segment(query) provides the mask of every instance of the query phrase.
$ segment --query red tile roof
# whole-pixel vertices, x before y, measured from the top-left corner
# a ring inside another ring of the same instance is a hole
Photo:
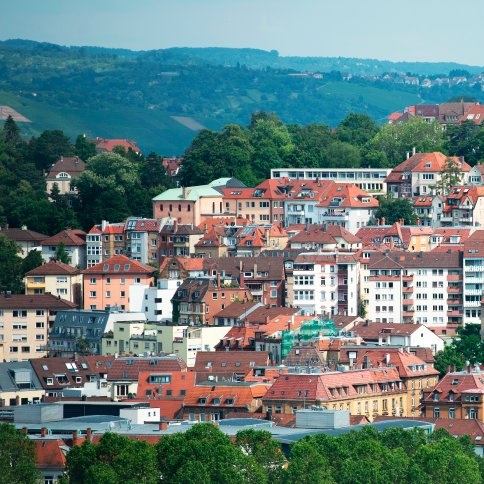
[[[69,301],[57,297],[51,294],[39,294],[35,295],[15,294],[5,294],[0,296],[0,309],[38,309],[61,310],[67,310],[77,308],[77,305]]]
[[[79,388],[84,386],[86,382],[90,382],[90,375],[94,375],[98,378],[102,375],[108,373],[110,366],[115,358],[111,356],[83,356],[79,355],[74,358],[64,358],[58,357],[31,359],[31,364],[44,389],[64,388],[69,387]],[[59,382],[55,375],[65,375]],[[47,378],[51,378],[53,383],[47,385]],[[80,377],[81,381],[75,379]]]
[[[378,200],[374,197],[355,185],[350,183],[340,183],[332,182],[332,184],[328,190],[319,199],[318,207],[332,207],[332,203],[335,198],[341,199],[338,208],[377,208],[379,205]]]
[[[136,145],[134,141],[130,141],[126,139],[104,139],[99,137],[93,140],[89,140],[96,145],[96,149],[103,151],[107,151],[112,152],[114,148],[119,146],[123,148],[127,151],[131,150],[130,149],[136,153],[141,153],[141,151]]]
[[[55,246],[62,243],[66,246],[86,246],[86,234],[84,231],[77,229],[68,229],[60,232],[51,237],[44,239],[41,243],[42,246]]]
[[[39,243],[48,238],[48,236],[25,228],[11,228],[7,227],[0,227],[0,235],[3,234],[9,239],[19,242],[30,242]]]
[[[174,370],[168,372],[157,368],[158,365],[151,365],[149,370],[139,370],[138,381],[137,398],[152,401],[164,401],[179,400],[183,401],[185,394],[195,385],[195,373],[191,372]],[[170,374],[170,383],[150,383],[150,376],[160,374]],[[179,408],[182,408],[180,403]]]
[[[36,469],[41,470],[55,470],[64,471],[66,462],[66,458],[64,453],[61,449],[61,447],[67,445],[63,439],[39,438],[34,438],[34,448],[36,460]]]
[[[484,373],[480,371],[474,373],[470,373],[463,371],[465,372],[457,372],[447,373],[429,393],[425,392],[422,402],[434,402],[434,394],[439,393],[439,402],[462,402],[461,393],[482,393],[484,390]],[[450,391],[454,394],[453,398],[449,398]]]
[[[153,267],[135,260],[132,260],[123,255],[115,255],[107,260],[99,263],[81,272],[84,274],[153,274],[157,269]]]
[[[281,375],[269,390],[263,400],[268,402],[272,400],[282,401],[283,400],[296,401],[304,399],[304,393],[307,392],[305,398],[309,400],[339,400],[343,398],[353,399],[357,394],[356,385],[367,385],[367,394],[371,395],[373,391],[370,384],[377,383],[399,382],[400,378],[396,368],[383,368],[381,369],[368,369],[343,372],[331,372],[319,374],[293,374]],[[347,387],[347,393],[341,393],[335,392],[333,396],[331,389]],[[374,394],[381,394],[380,389]]]
[[[55,178],[59,173],[63,172],[68,173],[72,177],[77,177],[83,172],[85,168],[85,164],[83,160],[78,157],[61,157],[51,168],[48,174],[48,178]]]
[[[187,367],[183,359],[172,356],[165,357],[124,357],[116,359],[112,363],[108,373],[108,380],[112,381],[116,381],[120,380],[125,381],[138,381],[140,372],[143,371],[147,371],[155,373],[162,372],[186,371]]]
[[[50,275],[73,275],[81,273],[79,270],[67,264],[61,262],[57,260],[50,260],[50,261],[42,265],[27,272],[24,276]]]
[[[234,408],[245,408],[253,405],[255,399],[259,399],[265,395],[270,385],[257,383],[227,384],[219,384],[201,384],[194,387],[188,392],[184,402],[185,407],[218,407],[228,405]],[[205,398],[207,403],[201,403],[200,399]],[[233,403],[229,404],[226,399],[233,399]],[[214,399],[219,399],[220,403],[214,402]]]
[[[236,374],[243,377],[252,371],[255,366],[263,367],[269,365],[269,359],[268,352],[250,351],[239,351],[229,352],[225,351],[211,352],[198,351],[196,357],[194,369],[197,376],[197,382],[204,382],[208,381],[210,376],[216,377],[221,382],[223,378],[230,379]]]
[[[367,326],[366,321],[353,326],[352,332],[364,339],[373,340],[378,340],[380,336],[385,334],[396,335],[411,335],[423,327],[422,325],[410,323],[369,323]]]

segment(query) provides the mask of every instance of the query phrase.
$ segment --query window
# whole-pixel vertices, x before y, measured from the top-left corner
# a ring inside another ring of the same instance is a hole
[[[449,412],[448,417],[450,419],[454,419],[455,417],[455,408],[449,408]]]
[[[110,298],[110,291],[106,291],[106,298]]]
[[[36,322],[36,328],[44,328],[44,322]]]
[[[90,280],[90,284],[96,284],[96,279],[95,277],[91,277]]]
[[[13,310],[12,314],[14,318],[15,317],[23,317],[21,318],[27,317],[27,310]]]
[[[95,298],[96,296],[96,291],[90,291],[90,296],[91,298]]]

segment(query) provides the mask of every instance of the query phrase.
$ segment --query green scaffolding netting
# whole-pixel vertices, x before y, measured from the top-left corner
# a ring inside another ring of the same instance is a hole
[[[334,325],[334,321],[330,319],[315,319],[306,321],[296,330],[283,330],[282,332],[281,355],[283,359],[287,357],[296,342],[305,342],[318,339],[322,336],[338,336],[338,331]]]

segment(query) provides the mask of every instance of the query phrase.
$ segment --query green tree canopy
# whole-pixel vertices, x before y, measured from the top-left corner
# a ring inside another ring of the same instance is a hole
[[[151,207],[139,207],[139,202],[142,198],[139,171],[139,164],[115,153],[103,153],[90,158],[86,164],[86,169],[75,182],[79,192],[78,209],[79,218],[82,225],[86,230],[102,220],[123,220],[130,215],[147,216],[147,211],[151,212]]]
[[[24,484],[31,484],[39,481],[41,477],[35,467],[35,455],[34,442],[29,439],[27,435],[10,424],[0,423],[0,484],[9,484],[13,483]]]
[[[0,233],[0,292],[9,291],[13,293],[18,294],[23,292],[22,273],[22,269],[21,267],[22,261],[19,255],[20,247],[17,243],[9,239],[4,235]]]
[[[390,225],[402,219],[406,225],[416,225],[416,217],[411,200],[403,198],[392,198],[391,196],[379,197],[379,207],[375,214],[375,218],[380,220],[385,219],[385,224]]]
[[[427,123],[420,117],[413,117],[408,121],[403,123],[389,124],[383,126],[380,130],[365,146],[367,165],[375,166],[375,152],[380,152],[384,154],[385,158],[379,161],[385,161],[388,167],[393,167],[403,162],[406,158],[406,153],[411,152],[415,148],[417,152],[428,152],[441,151],[443,146],[443,139],[442,128],[438,122]]]

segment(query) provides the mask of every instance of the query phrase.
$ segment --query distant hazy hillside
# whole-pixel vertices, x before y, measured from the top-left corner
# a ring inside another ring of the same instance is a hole
[[[182,154],[200,127],[218,129],[229,123],[247,124],[253,111],[273,111],[285,122],[302,124],[324,123],[334,127],[350,112],[365,113],[382,123],[389,113],[414,103],[443,101],[455,96],[481,96],[481,85],[444,85],[428,89],[406,84],[396,75],[383,79],[382,73],[448,74],[450,70],[467,71],[471,76],[482,69],[458,64],[402,63],[356,59],[280,57],[276,51],[212,48],[205,49],[177,48],[139,52],[122,49],[108,49],[100,47],[67,47],[18,39],[0,42],[0,105],[9,105],[33,122],[21,126],[25,135],[29,136],[47,129],[62,129],[71,137],[83,132],[90,136],[133,138],[145,152],[154,151],[167,155]],[[318,76],[293,74],[306,71],[324,73]],[[352,75],[351,80],[342,80],[347,73]]]

